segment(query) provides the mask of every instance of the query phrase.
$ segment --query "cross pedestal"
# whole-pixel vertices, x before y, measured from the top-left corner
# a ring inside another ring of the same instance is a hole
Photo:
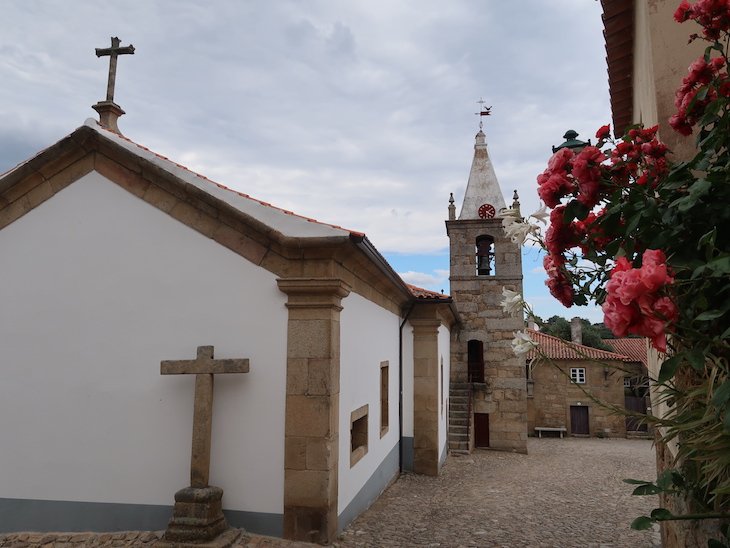
[[[196,360],[161,361],[161,374],[196,374],[191,461],[191,485],[178,491],[175,495],[175,502],[173,516],[163,537],[156,545],[160,547],[208,546],[222,548],[230,545],[238,535],[237,531],[229,530],[222,509],[222,488],[207,485],[209,478],[214,374],[226,373],[247,373],[249,369],[249,359],[213,359],[213,346],[199,346]]]

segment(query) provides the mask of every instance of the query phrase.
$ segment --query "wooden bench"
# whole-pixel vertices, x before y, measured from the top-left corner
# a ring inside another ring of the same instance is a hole
[[[567,433],[567,429],[564,427],[536,427],[534,428],[537,433],[540,439],[543,432],[559,432],[561,438],[563,438],[565,433]]]

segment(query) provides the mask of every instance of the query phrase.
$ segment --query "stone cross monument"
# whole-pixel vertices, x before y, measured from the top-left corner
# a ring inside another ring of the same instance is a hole
[[[208,485],[209,479],[214,375],[226,373],[247,373],[249,369],[249,359],[213,359],[214,346],[200,346],[197,350],[197,358],[193,360],[161,361],[161,374],[196,374],[191,461],[190,486],[182,489],[175,494],[175,504],[172,518],[164,535],[158,546],[213,546],[220,547],[229,546],[238,534],[227,532],[228,526],[222,511],[222,488]]]
[[[117,64],[117,59],[119,55],[128,54],[134,54],[135,50],[134,45],[124,46],[120,46],[121,42],[118,37],[111,37],[111,48],[95,48],[96,57],[110,56],[106,101],[101,101],[91,107],[99,113],[101,125],[109,129],[118,133],[117,119],[125,113],[114,101],[114,94]]]

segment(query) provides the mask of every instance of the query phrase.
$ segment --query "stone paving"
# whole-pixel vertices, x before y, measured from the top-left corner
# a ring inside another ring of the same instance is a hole
[[[480,450],[468,456],[450,456],[440,478],[405,474],[366,512],[351,524],[332,546],[342,548],[359,547],[432,546],[449,547],[535,547],[648,548],[661,546],[658,531],[632,531],[628,525],[635,516],[645,514],[658,505],[656,497],[632,497],[632,487],[622,482],[624,478],[653,479],[656,475],[653,447],[648,440],[550,438],[528,440],[528,456]],[[106,546],[151,546],[163,533],[156,532],[82,533],[24,533],[0,535],[0,548],[68,548]],[[250,548],[303,548],[311,545],[243,533],[235,546]]]

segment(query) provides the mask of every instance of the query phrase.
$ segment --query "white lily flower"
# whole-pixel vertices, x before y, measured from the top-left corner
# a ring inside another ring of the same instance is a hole
[[[544,224],[547,224],[547,219],[549,218],[549,214],[547,211],[547,206],[543,204],[537,211],[529,216]]]
[[[503,299],[501,305],[505,313],[509,314],[510,316],[515,317],[522,313],[524,302],[520,293],[511,290],[503,287],[502,291]]]
[[[514,220],[510,220],[509,223],[506,217],[503,221],[503,227],[505,231],[505,234],[513,243],[523,245],[527,237],[533,230],[532,226],[524,222]]]
[[[514,353],[518,356],[528,353],[531,349],[537,346],[537,345],[530,337],[527,333],[520,331],[514,333],[516,337],[511,341],[511,345]]]

